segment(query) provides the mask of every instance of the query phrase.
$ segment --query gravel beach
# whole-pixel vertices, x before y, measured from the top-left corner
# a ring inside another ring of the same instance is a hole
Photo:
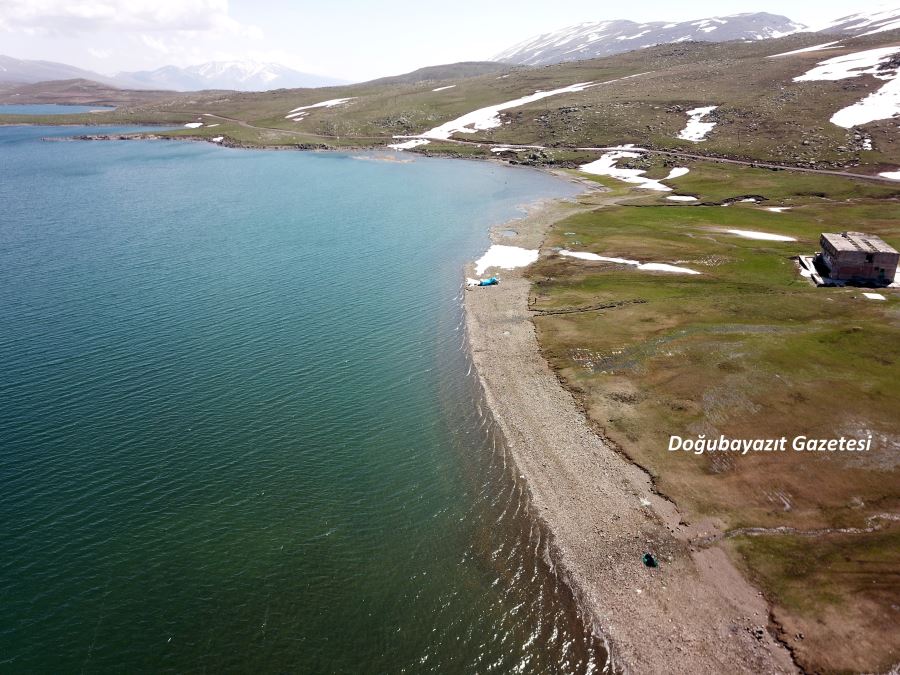
[[[769,611],[763,596],[741,576],[720,547],[692,548],[688,543],[705,525],[684,523],[675,505],[654,492],[648,475],[609,445],[593,430],[576,400],[565,390],[542,355],[528,306],[530,284],[522,270],[487,270],[502,277],[499,286],[469,288],[465,294],[466,325],[473,358],[488,403],[521,475],[529,486],[534,517],[540,519],[552,535],[554,563],[594,623],[594,628],[609,641],[615,668],[627,672],[759,673],[796,672],[789,654],[768,632]],[[539,249],[550,226],[567,215],[603,204],[603,195],[596,190],[576,200],[551,202],[534,206],[525,218],[496,227],[491,237],[495,243]],[[642,553],[651,551],[661,562],[655,570],[642,565]],[[474,276],[474,266],[470,265],[466,276]]]

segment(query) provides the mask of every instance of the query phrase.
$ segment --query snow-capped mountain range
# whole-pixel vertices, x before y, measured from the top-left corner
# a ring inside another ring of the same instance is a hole
[[[336,79],[300,72],[275,63],[268,63],[252,61],[223,61],[212,62],[181,68],[174,66],[166,66],[155,70],[119,73],[115,78],[121,82],[157,89],[167,89],[179,91],[190,91],[206,89],[217,89],[247,91],[261,91],[285,88],[316,87],[330,86],[345,83]]]
[[[766,13],[753,13],[670,23],[662,22],[638,23],[626,20],[606,21],[583,23],[529,39],[498,54],[495,60],[521,65],[542,65],[607,56],[659,44],[694,41],[758,40],[784,36],[805,28],[785,17]]]
[[[535,66],[607,56],[656,45],[689,41],[719,42],[733,40],[759,40],[781,37],[802,31],[827,33],[848,36],[858,36],[900,28],[900,5],[842,17],[815,27],[807,27],[783,16],[766,13],[748,13],[678,22],[660,22],[640,23],[624,20],[589,22],[567,27],[560,30],[536,36],[507,49],[495,56],[494,60],[520,65]]]
[[[900,29],[900,7],[883,7],[874,11],[864,12],[839,18],[824,25],[815,26],[813,30],[832,34],[856,36],[868,35],[895,29]]]
[[[499,53],[494,59],[498,68],[505,64],[535,66],[607,56],[661,44],[691,41],[719,42],[733,40],[760,40],[780,37],[799,32],[820,32],[839,36],[843,39],[900,29],[900,5],[894,4],[838,18],[809,28],[786,17],[767,13],[748,13],[678,22],[657,22],[641,23],[625,20],[587,22],[533,37]],[[186,67],[165,66],[155,70],[119,73],[111,77],[56,62],[18,59],[0,55],[0,84],[28,84],[48,81],[82,79],[124,89],[151,89],[185,91],[212,89],[247,91],[263,91],[284,88],[320,87],[347,83],[336,79],[297,71],[279,64],[247,60],[210,62]]]

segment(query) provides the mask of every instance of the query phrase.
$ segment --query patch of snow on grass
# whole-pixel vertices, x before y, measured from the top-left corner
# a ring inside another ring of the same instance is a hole
[[[781,213],[790,210],[790,207],[766,207],[766,210],[772,212],[777,213]]]
[[[401,143],[391,144],[390,143],[387,147],[400,151],[404,150],[411,149],[418,146],[424,145],[429,143],[429,141],[425,139],[412,139]]]
[[[691,269],[663,263],[639,263],[641,261],[602,256],[588,252],[581,252],[571,251],[563,249],[559,251],[560,255],[593,262],[608,262],[633,266],[642,271],[654,271],[689,274],[696,275],[701,273]]]
[[[749,239],[786,242],[796,241],[795,238],[782,235],[754,231],[735,229],[729,229],[725,232]]]
[[[706,136],[713,128],[717,124],[714,122],[702,122],[703,119],[719,106],[708,106],[694,109],[687,111],[689,118],[687,124],[683,130],[678,134],[678,138],[695,142],[700,142],[704,141]]]
[[[886,298],[883,294],[877,293],[865,292],[861,294],[868,299],[875,300],[886,300]]]
[[[661,263],[646,263],[638,265],[638,269],[644,271],[653,271],[699,275],[700,272],[683,267]]]
[[[432,89],[432,92],[438,92],[450,89],[456,87],[455,83],[454,85],[450,85],[436,88]]]
[[[212,138],[212,141],[216,143],[221,143],[224,139],[224,137],[222,136],[219,136]]]
[[[689,169],[685,167],[675,167],[670,171],[669,175],[662,180],[669,180],[683,176],[689,173]]]
[[[839,56],[820,62],[813,68],[802,75],[792,78],[796,82],[808,81],[839,80],[869,74],[876,74],[878,66],[881,62],[900,50],[898,46],[879,48]]]
[[[190,122],[192,123],[188,123],[184,124],[184,127],[194,129],[204,126],[202,122]]]
[[[833,124],[845,128],[849,128],[866,124],[878,120],[889,119],[900,115],[900,69],[896,69],[889,78],[876,75],[879,79],[888,79],[886,84],[860,101],[837,112],[829,119]]]
[[[900,45],[867,50],[832,58],[821,62],[804,74],[794,78],[794,82],[813,81],[833,81],[865,75],[871,75],[887,82],[881,88],[855,103],[836,112],[830,120],[833,124],[845,128],[863,125],[878,120],[891,118],[900,115],[900,68],[884,67],[896,54],[900,53]]]
[[[671,201],[684,202],[689,202],[698,201],[696,197],[685,195],[673,195],[671,196],[667,196],[666,199]]]
[[[348,97],[346,98],[341,98],[328,100],[313,104],[295,108],[289,111],[291,114],[310,109],[323,107],[328,108],[343,104],[357,97]]]
[[[767,58],[778,58],[803,53],[836,48],[842,46],[837,44],[839,41],[830,42],[821,44],[799,49],[768,56]]]
[[[454,133],[474,133],[480,130],[485,130],[499,127],[501,123],[498,113],[504,110],[521,106],[549,97],[567,93],[580,92],[596,84],[591,82],[584,82],[557,89],[546,91],[538,91],[533,94],[507,102],[485,107],[471,112],[425,132],[419,135],[420,137],[438,140],[448,140]]]
[[[527,150],[544,150],[546,146],[534,145],[515,145],[513,146],[495,146],[491,148],[491,152],[497,152],[510,151],[517,152]]]
[[[220,123],[214,123],[216,124],[211,124],[207,125],[207,128],[212,128],[220,126]]]
[[[619,264],[636,265],[640,265],[639,261],[635,261],[621,258],[608,257],[588,252],[581,252],[571,251],[563,249],[559,253],[563,256],[589,261],[600,262],[610,262]]]
[[[580,170],[586,173],[612,177],[630,183],[637,184],[638,188],[662,191],[672,191],[669,187],[664,185],[659,181],[642,177],[645,171],[636,169],[628,169],[616,167],[617,160],[625,158],[639,158],[641,154],[625,151],[606,152],[599,160],[581,166]]]
[[[513,269],[530,265],[538,259],[539,251],[526,249],[520,247],[495,244],[491,246],[483,256],[476,261],[476,274],[480,276],[489,268]]]
[[[883,172],[879,173],[879,176],[893,180],[900,180],[900,170],[892,172]]]

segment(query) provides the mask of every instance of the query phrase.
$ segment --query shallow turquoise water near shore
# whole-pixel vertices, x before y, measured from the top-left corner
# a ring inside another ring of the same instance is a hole
[[[515,216],[517,204],[576,192],[572,186],[536,172],[473,162],[430,159],[401,164],[334,154],[239,151],[198,143],[145,142],[41,143],[38,138],[79,131],[10,127],[0,129],[0,464],[0,670],[11,672],[585,672],[605,666],[603,646],[582,625],[571,601],[542,558],[547,540],[525,515],[525,500],[480,403],[465,347],[460,304],[462,265],[487,247],[487,226]]]

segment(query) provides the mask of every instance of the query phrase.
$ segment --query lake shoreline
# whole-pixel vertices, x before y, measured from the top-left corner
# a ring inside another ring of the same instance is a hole
[[[526,513],[523,482],[509,487],[510,472],[495,448],[463,343],[461,269],[484,248],[489,225],[518,216],[527,201],[573,195],[578,190],[545,174],[439,160],[400,165],[348,160],[359,154],[235,153],[182,144],[79,143],[57,146],[39,139],[73,130],[18,127],[4,131],[1,186],[7,214],[2,231],[10,245],[2,275],[10,293],[1,313],[11,338],[2,345],[10,376],[0,423],[5,455],[18,478],[1,501],[9,552],[2,572],[11,622],[0,649],[25,670],[113,669],[125,659],[155,670],[250,670],[262,663],[276,671],[304,661],[314,672],[433,670],[464,672],[536,670],[599,671],[606,658],[601,646],[586,638],[572,602],[545,563],[543,537]]]
[[[762,595],[741,576],[720,547],[692,551],[683,532],[684,523],[674,504],[656,492],[649,476],[597,433],[576,399],[563,386],[541,351],[529,305],[532,283],[524,269],[499,270],[500,286],[468,289],[464,296],[465,322],[471,356],[489,408],[506,441],[518,474],[528,486],[532,516],[551,534],[551,558],[559,577],[568,585],[587,623],[608,643],[612,667],[626,671],[659,672],[678,664],[678,669],[701,673],[734,671],[735,664],[742,664],[743,672],[796,672],[789,653],[768,634],[769,609]],[[603,204],[596,191],[576,200],[549,200],[531,207],[525,217],[492,228],[491,242],[541,250],[548,229],[568,216]],[[643,552],[652,552],[661,562],[659,569],[647,569],[640,560]],[[475,276],[472,263],[466,269],[467,276]]]
[[[675,533],[681,519],[673,504],[655,492],[650,478],[598,435],[571,394],[561,384],[542,353],[528,307],[532,281],[521,270],[503,271],[501,286],[467,291],[463,299],[468,348],[490,412],[503,434],[519,475],[527,484],[533,518],[550,534],[550,557],[558,576],[571,592],[587,625],[609,644],[612,663],[625,670],[657,671],[670,665],[674,654],[680,659],[679,666],[702,672],[722,672],[741,662],[749,672],[793,672],[790,661],[765,630],[761,638],[756,631],[767,624],[768,608],[762,598],[734,569],[721,548],[692,552]],[[601,202],[579,205],[571,200],[549,199],[531,207],[527,216],[493,227],[491,241],[539,250],[551,225],[577,211],[595,208]],[[293,150],[346,154],[362,151],[396,157],[405,153],[380,148],[257,147],[214,142],[195,135],[175,138],[140,132],[58,140],[165,140],[203,142],[236,149]],[[470,157],[511,168],[536,169],[599,191],[597,183],[544,167],[512,165],[502,159]],[[663,561],[660,570],[647,570],[640,564],[640,553],[649,549]],[[504,230],[516,231],[512,238]]]

